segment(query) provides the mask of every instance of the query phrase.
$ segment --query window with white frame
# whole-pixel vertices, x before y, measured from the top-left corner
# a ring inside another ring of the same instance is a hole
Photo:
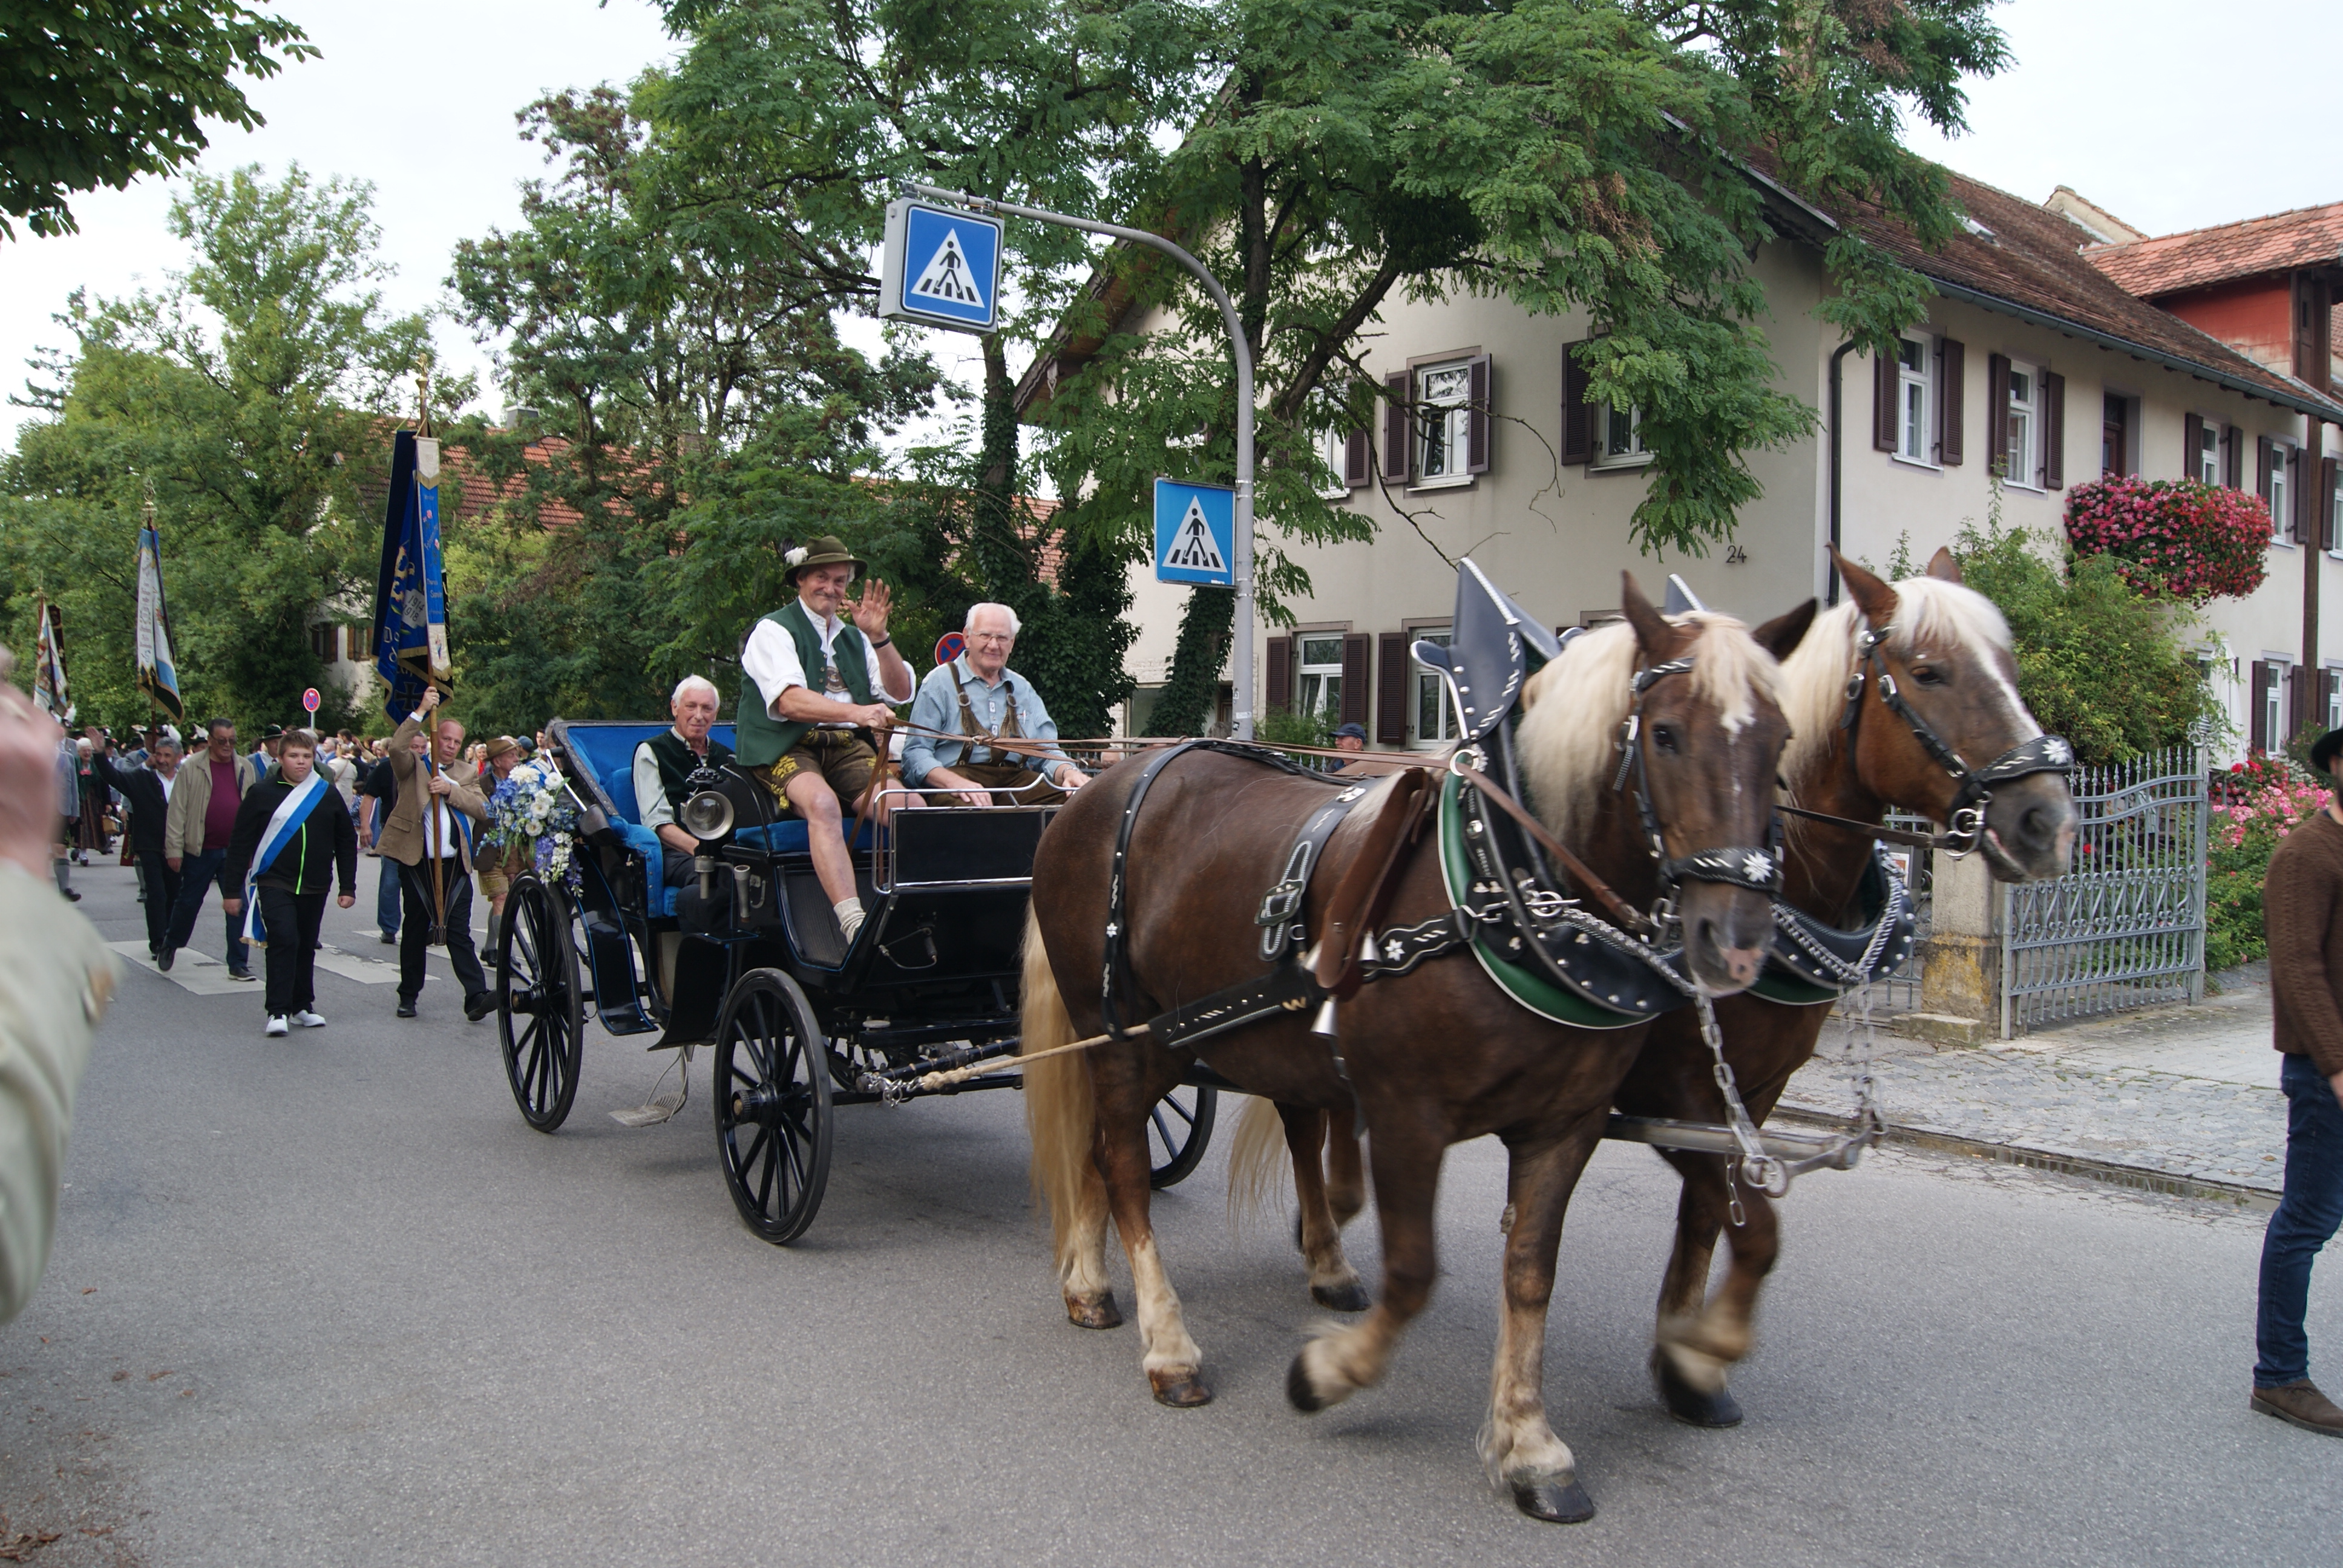
[[[1632,407],[1621,408],[1604,402],[1594,405],[1596,447],[1592,460],[1596,467],[1626,467],[1645,465],[1651,460],[1642,436],[1640,410]]]
[[[1410,717],[1410,743],[1419,747],[1436,747],[1453,744],[1459,737],[1459,722],[1445,681],[1439,671],[1415,662],[1414,698]],[[1447,630],[1425,631],[1414,631],[1412,638],[1443,648],[1451,646],[1453,633]]]
[[[1469,481],[1470,405],[1471,368],[1466,361],[1420,367],[1415,373],[1418,415],[1415,475],[1418,485]]]
[[[1931,383],[1932,343],[1926,337],[1905,337],[1898,343],[1898,434],[1896,456],[1908,461],[1932,463],[1931,440]]]
[[[2288,665],[2281,659],[2271,659],[2268,661],[2268,673],[2262,697],[2262,732],[2266,750],[2274,753],[2283,749],[2288,737],[2286,719]]]
[[[2343,482],[2338,482],[2329,493],[2328,502],[2330,515],[2327,538],[2331,541],[2330,550],[2343,555]]]
[[[2217,421],[2206,419],[2197,424],[2197,450],[2190,456],[2191,476],[2205,484],[2217,486],[2223,482],[2220,443],[2221,432]]]
[[[2267,497],[2272,525],[2273,539],[2282,539],[2288,535],[2288,520],[2291,516],[2291,460],[2293,448],[2283,443],[2273,441],[2270,447],[2270,469],[2268,481]]]
[[[1331,474],[1331,479],[1317,492],[1322,499],[1342,500],[1350,494],[1347,475],[1349,457],[1350,437],[1341,430],[1330,427],[1321,434],[1320,455]]]
[[[2343,667],[2329,665],[2325,671],[2326,696],[2325,713],[2322,728],[2328,730],[2343,728]]]
[[[1343,637],[1340,632],[1323,635],[1302,634],[1298,639],[1299,713],[1323,717],[1330,724],[1338,721],[1342,699]]]
[[[2038,422],[2039,377],[2032,367],[2012,364],[2009,371],[2006,405],[2003,412],[2005,437],[2005,481],[2026,488],[2037,487],[2036,459]]]

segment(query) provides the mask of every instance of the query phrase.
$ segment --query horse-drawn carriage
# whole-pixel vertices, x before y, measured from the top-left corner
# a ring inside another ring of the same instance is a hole
[[[983,1072],[927,1089],[920,1079],[971,1069],[1018,1050],[1020,952],[1034,852],[1054,807],[945,808],[900,811],[886,829],[863,821],[850,846],[869,920],[848,943],[815,877],[804,820],[774,817],[767,791],[736,769],[701,771],[680,820],[703,845],[693,886],[667,885],[660,840],[640,823],[630,769],[635,748],[664,725],[554,720],[548,735],[580,813],[573,887],[527,873],[515,879],[496,950],[497,1020],[507,1073],[524,1120],[549,1134],[568,1119],[578,1084],[588,1010],[615,1037],[654,1035],[649,1050],[678,1050],[686,1078],[696,1049],[710,1048],[716,1140],[726,1184],[744,1221],[765,1241],[785,1244],[804,1232],[823,1199],[838,1107],[1019,1085],[1017,1074]],[[1168,1187],[1195,1169],[1212,1135],[1216,1091],[1183,1085],[1156,1106],[1151,1131],[1154,1183]],[[634,1120],[662,1120],[681,1106],[680,1091]]]

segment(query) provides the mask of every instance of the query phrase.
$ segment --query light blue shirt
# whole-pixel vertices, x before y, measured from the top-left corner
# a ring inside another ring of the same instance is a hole
[[[931,670],[920,684],[910,711],[910,724],[920,729],[963,734],[955,674],[965,686],[971,709],[981,727],[996,733],[1006,721],[1010,693],[1014,692],[1022,739],[1051,743],[1051,757],[1022,758],[988,752],[988,759],[1026,762],[1054,782],[1071,760],[1054,749],[1058,731],[1038,692],[1025,678],[1006,668],[998,685],[989,685],[970,670],[964,655]],[[905,779],[913,788],[925,787],[929,772],[936,767],[955,768],[968,752],[965,742],[913,733],[907,739],[902,762]]]

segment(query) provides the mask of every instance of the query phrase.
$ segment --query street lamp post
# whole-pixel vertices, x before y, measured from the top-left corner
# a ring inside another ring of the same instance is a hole
[[[1253,525],[1254,403],[1252,359],[1237,311],[1225,290],[1203,265],[1180,245],[1146,231],[908,182],[908,189],[929,200],[957,205],[980,213],[1012,216],[1110,236],[1153,248],[1170,256],[1200,281],[1222,313],[1234,355],[1237,398],[1236,459],[1233,518],[1232,733],[1241,740],[1253,738],[1253,583],[1252,579]]]

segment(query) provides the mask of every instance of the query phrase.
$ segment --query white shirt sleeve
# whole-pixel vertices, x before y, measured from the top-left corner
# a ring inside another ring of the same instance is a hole
[[[905,688],[899,693],[888,687],[878,652],[866,634],[850,622],[848,627],[862,643],[866,668],[870,675],[875,693],[882,699],[895,703],[903,703],[912,699],[916,690],[916,680],[905,661]]]
[[[671,804],[668,799],[657,759],[649,742],[639,743],[633,755],[631,775],[639,819],[643,827],[653,830],[674,820]]]
[[[769,619],[760,619],[753,629],[742,656],[742,668],[756,683],[770,718],[782,719],[778,705],[784,692],[793,687],[806,687],[808,682],[793,639],[785,630]]]

